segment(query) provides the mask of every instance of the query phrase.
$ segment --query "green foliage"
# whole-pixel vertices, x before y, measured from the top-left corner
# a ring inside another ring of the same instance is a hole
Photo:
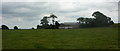
[[[58,29],[59,29],[60,24],[59,24],[57,20],[55,23],[55,28]]]
[[[110,20],[109,25],[113,25],[114,23],[115,22],[111,21]]]
[[[103,27],[108,26],[114,24],[114,22],[110,19],[112,18],[108,17],[102,13],[98,11],[95,12],[91,15],[95,17],[96,18],[87,18],[81,17],[76,20],[79,21],[80,25],[80,27],[83,27],[81,28],[86,27]]]
[[[18,27],[16,26],[14,26],[14,29],[18,29]]]
[[[37,25],[37,29],[40,29],[40,25]]]
[[[57,18],[57,16],[53,14],[52,14],[49,16],[53,19],[52,20],[54,26],[55,18]]]
[[[3,28],[1,29],[10,29],[5,25],[0,26]]]
[[[49,23],[48,25],[49,21],[47,20],[47,16],[43,17],[42,21],[41,19],[42,28],[48,28],[49,27]],[[38,27],[39,27],[39,26],[38,25]]]
[[[41,20],[41,24],[44,25],[45,25],[49,23],[46,16],[42,18],[44,19]]]
[[[58,22],[55,22],[55,18],[57,18],[57,16],[53,14],[49,15],[51,16],[47,16],[43,17],[42,21],[41,19],[42,28],[47,29],[54,29],[59,27],[58,23],[59,24]],[[49,25],[48,23],[50,22],[46,19],[51,18],[52,18],[52,23],[54,24]],[[38,25],[38,27],[39,27],[39,26]]]
[[[74,29],[53,29],[55,30],[51,29],[38,29],[22,30],[3,30],[2,33],[2,48],[5,49],[118,49],[118,28],[116,27],[104,27],[102,28],[90,28]]]
[[[78,23],[83,23],[85,21],[83,17],[81,17],[76,20],[80,22]]]
[[[78,20],[80,24],[80,28],[89,27],[94,27],[95,19],[93,18],[85,18],[81,17],[76,20]]]
[[[34,29],[33,26],[32,29]]]
[[[95,12],[91,15],[94,16],[96,18],[95,22],[95,26],[101,27],[102,26],[109,26],[109,24],[111,20],[111,19],[112,18],[108,17],[102,13],[98,11]]]

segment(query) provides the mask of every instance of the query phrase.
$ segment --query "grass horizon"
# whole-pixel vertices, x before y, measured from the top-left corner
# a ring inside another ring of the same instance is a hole
[[[90,28],[74,29],[27,29],[23,30],[25,29],[17,30],[2,30],[2,42],[3,40],[2,47],[4,49],[118,49],[118,28],[116,27],[100,27],[98,28]]]

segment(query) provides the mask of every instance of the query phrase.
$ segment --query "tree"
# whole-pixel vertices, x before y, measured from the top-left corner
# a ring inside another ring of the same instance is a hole
[[[109,17],[107,17],[108,23],[111,21],[111,18]]]
[[[50,29],[54,29],[52,24],[50,24],[49,27]]]
[[[44,25],[48,24],[47,16],[44,16],[42,20],[41,19],[41,24]]]
[[[14,26],[14,29],[18,29],[18,27],[16,26]]]
[[[95,23],[96,26],[108,26],[108,23],[111,18],[109,18],[105,15],[102,13],[98,11],[95,12],[91,15],[94,16],[96,18]]]
[[[96,19],[92,18],[87,18],[81,17],[77,19],[80,23],[80,26],[81,28],[86,27],[93,27],[94,25],[94,20]]]
[[[80,22],[78,23],[84,23],[84,18],[82,17],[81,17],[76,20]]]
[[[39,25],[37,25],[37,29],[43,28]]]
[[[1,29],[10,29],[5,25],[0,26],[3,28]]]
[[[111,21],[110,20],[109,25],[113,25],[114,23],[115,22]]]
[[[57,19],[57,16],[53,14],[50,15],[50,16],[52,19],[53,26],[54,25],[55,19],[56,17]]]
[[[94,25],[94,18],[84,18],[84,20],[85,24],[82,26],[87,27],[93,27]]]
[[[108,24],[109,25],[115,24],[114,23],[109,16],[108,18],[107,16]]]
[[[49,23],[47,19],[47,15],[46,17],[45,15],[41,21],[42,27],[44,28],[48,28],[49,26],[49,24],[47,23]]]
[[[85,24],[89,24],[90,23],[90,19],[88,18],[84,18]]]
[[[57,20],[55,23],[55,28],[58,29],[59,29],[60,24],[59,24]]]
[[[80,27],[97,27],[108,26],[114,24],[114,22],[110,19],[112,18],[108,17],[102,13],[98,11],[95,12],[91,15],[95,17],[96,18],[87,18],[81,17],[76,20],[79,21],[80,25]]]
[[[34,29],[33,26],[32,29]]]

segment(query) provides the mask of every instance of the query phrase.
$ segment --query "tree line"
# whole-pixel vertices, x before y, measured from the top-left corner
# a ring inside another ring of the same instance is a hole
[[[108,26],[114,24],[114,22],[110,19],[112,18],[108,17],[102,13],[98,11],[95,12],[91,15],[95,17],[93,18],[87,18],[81,17],[76,20],[79,21],[80,25],[80,27],[103,27]]]
[[[93,18],[89,18],[81,17],[77,18],[77,21],[79,21],[78,24],[79,22],[79,26],[80,28],[93,27],[104,27],[109,26],[115,23],[110,19],[112,18],[108,17],[99,11],[96,11],[91,15],[95,17]],[[57,21],[55,21],[55,18],[57,18],[57,16],[53,14],[49,15],[51,16],[45,16],[40,20],[40,24],[42,25],[37,25],[37,29],[59,29],[60,23]],[[5,25],[0,26],[3,28],[1,29],[10,29]],[[51,18],[52,18],[52,24],[47,24],[49,23],[48,19]],[[18,27],[16,26],[14,26],[14,29],[18,29]],[[34,29],[33,27],[32,29]]]
[[[51,16],[44,16],[43,19],[39,20],[42,22],[39,24],[43,24],[41,25],[43,26],[37,25],[37,29],[59,29],[60,23],[59,25],[58,21],[55,21],[55,18],[57,18],[57,16],[53,14],[49,15]],[[49,25],[48,23],[50,22],[46,19],[50,19],[48,18],[52,18],[52,24]]]

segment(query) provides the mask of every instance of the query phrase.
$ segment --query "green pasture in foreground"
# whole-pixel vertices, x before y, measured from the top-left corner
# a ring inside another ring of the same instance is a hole
[[[2,48],[5,49],[118,49],[118,28],[116,27],[104,27],[102,28],[90,28],[74,29],[38,29],[40,30],[35,29],[33,30],[34,29],[28,30],[2,30]]]

